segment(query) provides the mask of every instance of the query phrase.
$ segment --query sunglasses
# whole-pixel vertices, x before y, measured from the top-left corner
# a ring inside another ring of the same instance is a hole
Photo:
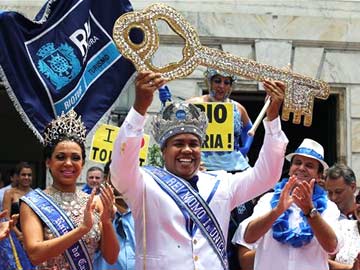
[[[219,84],[223,82],[225,85],[231,85],[232,83],[233,82],[229,79],[225,79],[223,80],[220,78],[214,78],[213,81],[214,83]]]

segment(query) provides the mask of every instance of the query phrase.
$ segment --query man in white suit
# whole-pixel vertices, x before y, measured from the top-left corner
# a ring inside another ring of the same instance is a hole
[[[273,187],[280,177],[286,148],[288,141],[281,129],[279,111],[284,98],[285,85],[281,82],[265,81],[264,87],[271,100],[264,123],[265,131],[264,143],[255,166],[241,173],[229,174],[224,171],[219,171],[208,173],[199,171],[201,149],[207,125],[207,117],[193,105],[188,103],[172,103],[153,119],[153,136],[160,145],[166,168],[140,167],[138,160],[146,113],[153,100],[154,92],[167,82],[159,74],[148,71],[138,73],[136,80],[136,95],[134,103],[123,124],[115,143],[112,156],[111,171],[113,184],[124,196],[133,214],[135,222],[136,250],[136,269],[174,269],[179,270],[200,269],[227,269],[226,242],[230,213],[232,209]]]

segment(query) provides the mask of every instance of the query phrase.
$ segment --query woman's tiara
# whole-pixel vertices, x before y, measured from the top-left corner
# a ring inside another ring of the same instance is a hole
[[[61,116],[58,116],[53,120],[49,123],[44,132],[44,145],[49,146],[53,145],[60,140],[59,139],[64,137],[69,138],[79,143],[84,144],[86,139],[86,128],[84,124],[81,120],[81,114],[77,119],[77,113],[73,110],[69,110],[66,114],[62,113]]]

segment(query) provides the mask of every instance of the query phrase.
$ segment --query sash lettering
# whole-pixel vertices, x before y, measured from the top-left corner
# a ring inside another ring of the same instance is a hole
[[[149,166],[145,166],[144,168],[146,172],[150,174],[159,185],[175,202],[183,214],[188,225],[189,216],[192,219],[204,235],[219,258],[222,264],[224,269],[228,269],[228,265],[225,242],[225,239],[216,218],[212,212],[208,205],[198,193],[194,191],[186,181],[160,168]],[[215,193],[217,186],[216,184],[212,191],[212,195]],[[195,229],[196,231],[196,226],[191,233],[188,231],[191,236]]]

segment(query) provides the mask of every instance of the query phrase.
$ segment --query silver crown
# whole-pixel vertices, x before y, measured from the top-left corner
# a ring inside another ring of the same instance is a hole
[[[152,123],[153,129],[153,134],[154,138],[161,148],[163,147],[167,139],[177,134],[190,133],[194,134],[199,137],[201,144],[205,137],[208,120],[206,114],[199,109],[194,105],[190,103],[180,102],[175,102],[170,104],[160,113],[154,116]]]
[[[86,139],[86,128],[84,124],[81,120],[81,114],[77,119],[77,113],[73,110],[69,110],[66,114],[62,113],[61,116],[58,116],[53,120],[49,123],[44,132],[44,146],[50,146],[57,142],[60,138],[65,137],[72,138],[79,143],[84,144]]]

